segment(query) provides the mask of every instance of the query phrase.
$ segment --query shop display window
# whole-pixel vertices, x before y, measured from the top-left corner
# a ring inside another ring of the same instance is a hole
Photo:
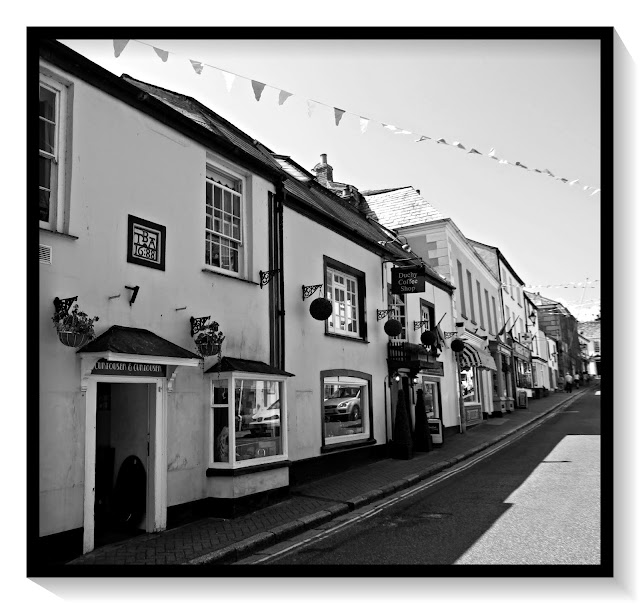
[[[346,376],[328,376],[323,378],[323,395],[322,406],[324,443],[329,444],[359,439],[369,435],[369,384],[367,380],[344,375]]]
[[[464,402],[473,402],[478,400],[477,388],[473,368],[468,368],[470,369],[461,370],[460,374],[461,378],[461,384]]]
[[[225,379],[212,380],[211,401],[212,462],[227,464],[233,467],[258,464],[285,455],[284,431],[285,403],[284,399],[285,387],[283,381],[263,378],[232,375]]]

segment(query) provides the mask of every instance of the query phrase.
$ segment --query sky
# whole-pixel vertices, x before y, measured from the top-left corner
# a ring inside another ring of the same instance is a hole
[[[64,44],[117,75],[125,74],[195,98],[277,153],[287,155],[310,171],[320,160],[320,153],[326,153],[336,181],[352,184],[361,190],[413,186],[470,238],[498,247],[526,285],[563,285],[558,288],[535,287],[535,291],[566,304],[579,320],[593,317],[600,299],[600,194],[591,195],[582,186],[600,187],[600,42],[592,40],[517,40],[341,39],[315,40],[215,39],[215,29],[210,40],[132,38],[116,59],[112,39],[59,39]],[[551,177],[494,161],[487,155],[493,147],[496,157],[580,182],[571,187]],[[478,150],[482,155],[470,154],[453,146],[434,143],[439,137]],[[267,85],[257,102],[251,79]],[[223,71],[237,75],[229,92]],[[278,103],[280,89],[293,94],[282,105]],[[370,119],[365,133],[360,132],[360,116]],[[197,74],[189,60],[205,64],[201,74]],[[152,48],[170,52],[165,63]],[[334,107],[346,112],[336,126]],[[398,134],[382,125],[392,125],[411,134]],[[309,117],[307,100],[318,101]],[[414,142],[423,134],[433,140]]]

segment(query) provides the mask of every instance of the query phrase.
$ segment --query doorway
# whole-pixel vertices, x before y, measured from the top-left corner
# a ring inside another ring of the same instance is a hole
[[[96,410],[94,535],[95,547],[129,538],[148,530],[149,510],[152,497],[150,486],[150,476],[153,472],[150,462],[152,434],[152,410],[155,406],[155,385],[151,383],[100,382],[96,383]]]

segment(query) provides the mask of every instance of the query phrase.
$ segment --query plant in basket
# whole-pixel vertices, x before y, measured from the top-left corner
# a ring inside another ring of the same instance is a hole
[[[226,336],[219,330],[219,324],[215,321],[208,321],[198,332],[195,337],[195,342],[199,352],[204,356],[210,356],[218,354],[219,360],[221,359],[221,346]]]
[[[100,319],[96,316],[90,318],[85,312],[81,311],[77,303],[73,305],[70,313],[64,306],[57,307],[52,319],[57,331],[59,339],[64,345],[72,347],[80,347],[94,339],[95,335],[94,328],[94,323]]]

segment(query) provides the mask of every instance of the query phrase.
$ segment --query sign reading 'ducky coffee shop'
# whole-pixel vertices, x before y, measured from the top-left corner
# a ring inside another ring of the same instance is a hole
[[[425,292],[425,273],[423,268],[412,267],[402,268],[392,268],[391,273],[391,290],[393,294],[405,294]]]
[[[137,377],[165,377],[166,373],[166,365],[137,362],[106,361],[106,359],[99,359],[91,373],[97,375],[111,375]]]

